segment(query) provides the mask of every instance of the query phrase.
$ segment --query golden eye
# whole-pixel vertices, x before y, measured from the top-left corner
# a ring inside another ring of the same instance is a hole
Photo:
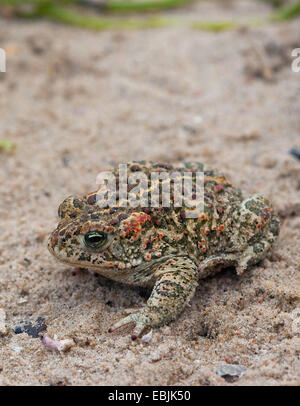
[[[107,234],[103,233],[104,232],[92,231],[88,231],[84,236],[84,241],[86,245],[87,246],[91,248],[99,248],[104,245],[107,240]]]

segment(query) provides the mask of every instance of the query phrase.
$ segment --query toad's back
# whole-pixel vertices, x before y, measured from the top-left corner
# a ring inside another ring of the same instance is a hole
[[[138,195],[147,196],[146,205],[141,204],[133,210],[137,212],[144,212],[152,218],[152,231],[155,227],[155,233],[168,239],[168,243],[178,248],[182,247],[184,251],[188,250],[190,254],[201,259],[206,256],[223,250],[228,246],[235,213],[243,199],[240,189],[236,188],[221,174],[214,170],[204,170],[203,164],[196,162],[185,162],[177,165],[141,161],[130,163],[126,165],[128,177],[134,176],[141,172],[146,175],[148,182],[146,187],[142,186]],[[117,193],[118,218],[128,216],[128,210]],[[176,204],[176,191],[184,196],[184,189],[190,178],[191,182],[191,196],[185,195],[182,199],[181,204]],[[165,196],[170,198],[168,208],[164,202],[163,194],[159,195],[156,200],[157,204],[153,208],[153,202],[157,193],[161,193],[162,190],[167,190]],[[121,179],[120,168],[112,171],[117,180],[117,187],[119,187]],[[128,191],[134,190],[136,185],[133,181],[128,187]],[[195,209],[195,205],[199,198],[202,203],[201,208]],[[97,192],[93,192],[88,198],[95,201]],[[201,181],[204,185],[203,193],[197,188]],[[152,247],[152,255],[155,255],[155,248]],[[196,195],[196,191],[200,192],[200,196]],[[157,177],[152,175],[157,173]]]

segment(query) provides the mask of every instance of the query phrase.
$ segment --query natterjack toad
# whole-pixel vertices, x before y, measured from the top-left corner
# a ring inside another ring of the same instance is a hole
[[[221,174],[215,171],[204,169],[202,164],[193,162],[176,165],[163,164],[141,161],[127,164],[127,176],[142,172],[147,175],[146,187],[139,189],[138,198],[144,197],[143,206],[132,207],[116,194],[116,200],[113,207],[99,207],[99,193],[103,188],[82,198],[71,196],[64,200],[58,211],[60,222],[49,238],[49,250],[59,260],[72,265],[91,269],[108,278],[132,285],[154,287],[145,307],[115,323],[109,330],[111,332],[129,324],[135,327],[131,338],[136,339],[145,329],[164,325],[175,319],[192,298],[199,280],[215,273],[226,266],[235,266],[238,275],[264,258],[279,234],[279,220],[268,200],[259,194],[244,199],[242,192],[236,188]],[[195,193],[196,186],[195,173],[202,173],[204,177],[204,204],[196,218],[189,218],[192,208],[184,198],[182,207],[175,202],[176,188],[183,192],[181,183],[185,173],[192,175],[192,192]],[[157,192],[157,182],[150,176],[154,173],[163,174],[161,184],[170,184],[170,207],[163,207],[161,198],[156,199],[155,207],[151,207],[150,198],[155,186]],[[110,172],[115,177],[117,189],[121,181],[120,169],[116,169]],[[133,189],[137,184],[126,187],[126,193]]]

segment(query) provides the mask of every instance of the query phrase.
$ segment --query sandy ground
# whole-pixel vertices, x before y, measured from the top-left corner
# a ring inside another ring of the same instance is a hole
[[[289,56],[292,48],[300,46],[300,19],[289,22],[215,34],[177,27],[153,30],[97,33],[41,22],[0,21],[0,46],[7,50],[7,73],[0,73],[0,137],[17,143],[15,154],[0,154],[0,313],[2,320],[0,343],[0,385],[300,385],[300,379],[300,249],[300,163],[288,150],[300,147],[300,73],[292,73]],[[46,246],[47,236],[57,222],[56,214],[59,203],[70,194],[83,194],[94,190],[97,172],[133,159],[149,159],[162,161],[197,160],[221,170],[235,183],[249,193],[263,193],[272,200],[282,219],[281,234],[274,251],[259,265],[238,278],[233,269],[201,282],[192,303],[176,322],[154,331],[150,343],[132,342],[126,333],[107,334],[108,327],[122,316],[127,308],[143,305],[148,292],[111,282],[88,271],[76,270],[57,262],[48,252]],[[219,4],[198,4],[166,14],[224,19],[267,15],[270,9],[265,5],[249,1],[232,1],[226,7]],[[23,319],[34,324],[38,317],[44,318],[48,337],[71,338],[76,344],[67,352],[62,354],[45,349],[39,338],[33,338],[26,333],[16,334]],[[246,372],[239,378],[221,378],[216,371],[225,363],[245,366]]]

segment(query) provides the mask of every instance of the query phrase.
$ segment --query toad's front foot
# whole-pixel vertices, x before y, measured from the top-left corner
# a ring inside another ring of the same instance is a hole
[[[154,327],[156,326],[155,319],[156,319],[155,314],[151,315],[151,312],[142,310],[138,312],[130,314],[117,322],[107,331],[111,333],[123,327],[133,327],[133,331],[131,336],[132,340],[134,340],[141,336],[144,331],[148,328]]]
[[[150,297],[145,307],[136,313],[133,313],[114,324],[108,331],[113,332],[122,327],[133,325],[134,329],[131,337],[133,340],[140,336],[145,329],[158,327],[166,324],[175,319],[188,303],[193,296],[197,285],[197,267],[191,259],[184,257],[179,257],[159,265],[155,272],[157,279]]]

